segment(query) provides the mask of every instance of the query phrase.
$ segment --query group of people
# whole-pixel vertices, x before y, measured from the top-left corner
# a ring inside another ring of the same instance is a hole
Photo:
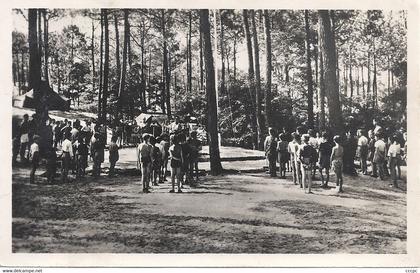
[[[269,167],[270,176],[277,177],[277,163],[279,163],[280,178],[285,178],[287,170],[292,173],[293,182],[303,188],[306,193],[312,193],[312,182],[318,169],[321,179],[321,186],[327,189],[330,176],[330,170],[334,170],[336,181],[336,188],[338,192],[343,192],[343,172],[352,175],[357,175],[355,163],[357,158],[360,164],[360,173],[384,180],[386,176],[390,176],[392,180],[391,187],[399,187],[397,182],[401,177],[401,165],[407,161],[407,133],[403,131],[390,132],[384,129],[377,120],[373,120],[373,128],[367,132],[361,128],[356,131],[356,135],[350,130],[343,136],[337,135],[333,136],[326,131],[319,133],[312,129],[306,130],[303,126],[299,126],[296,131],[290,134],[284,129],[278,136],[273,128],[269,128],[269,134],[264,141],[264,148]],[[368,161],[372,165],[368,173]]]
[[[195,186],[198,182],[198,165],[199,153],[202,148],[202,143],[197,137],[197,131],[192,131],[187,139],[186,133],[174,131],[170,135],[163,134],[156,138],[148,133],[142,135],[142,141],[137,148],[137,152],[138,166],[141,168],[143,192],[148,194],[151,188],[150,181],[154,187],[166,180],[167,166],[170,162],[171,172],[171,183],[172,187],[170,191],[171,193],[175,192],[175,183],[177,186],[177,192],[181,194],[183,185]]]
[[[52,119],[47,119],[46,125],[42,127],[42,143],[41,136],[34,133],[40,129],[36,123],[36,115],[33,114],[31,121],[26,113],[14,136],[13,143],[13,162],[16,163],[18,155],[21,163],[26,164],[30,163],[31,167],[30,178],[30,183],[35,183],[35,173],[40,163],[41,158],[45,159],[46,173],[48,183],[54,183],[58,165],[61,165],[61,174],[59,182],[64,183],[68,182],[68,177],[70,170],[78,178],[83,178],[86,174],[86,168],[88,167],[89,155],[93,162],[92,175],[95,177],[99,176],[101,171],[101,165],[104,161],[106,138],[105,127],[97,123],[92,129],[92,123],[89,121],[85,121],[83,127],[80,120],[70,121],[66,119],[59,121]],[[119,158],[117,141],[117,137],[113,136],[109,145],[109,160],[110,164],[109,175],[114,175],[114,167]]]

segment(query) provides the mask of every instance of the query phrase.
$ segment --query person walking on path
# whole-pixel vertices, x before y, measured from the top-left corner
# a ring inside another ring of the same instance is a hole
[[[302,137],[303,144],[301,146],[299,150],[299,161],[301,162],[302,176],[302,182],[305,193],[312,193],[311,188],[312,190],[312,172],[314,168],[317,158],[317,153],[315,148],[309,144],[309,140],[310,138],[309,134],[304,134]],[[306,191],[306,188],[308,188],[308,191]]]
[[[61,183],[66,183],[68,180],[68,174],[70,167],[71,163],[71,159],[72,159],[74,154],[73,151],[73,146],[71,141],[70,140],[71,137],[70,132],[67,132],[64,137],[64,139],[62,143],[62,153],[61,157],[62,161],[61,176]]]
[[[24,114],[22,123],[21,124],[19,129],[20,139],[20,161],[23,162],[27,162],[26,153],[26,151],[29,147],[29,118],[28,114]]]
[[[334,138],[335,145],[332,150],[331,155],[331,159],[330,159],[334,172],[336,176],[336,186],[338,189],[339,193],[343,192],[343,178],[342,174],[343,170],[343,158],[344,150],[341,144],[341,137],[337,135]]]
[[[30,147],[29,157],[31,162],[31,167],[30,178],[30,184],[34,184],[35,182],[35,173],[39,165],[40,158],[39,153],[40,153],[39,144],[39,137],[38,135],[34,135],[33,138],[33,142],[31,146]]]
[[[266,157],[269,164],[269,173],[271,177],[276,177],[276,170],[277,150],[277,139],[275,135],[275,132],[273,128],[269,128],[269,136],[266,137],[264,144],[264,148]]]
[[[149,188],[150,171],[151,159],[151,145],[149,145],[150,135],[148,134],[143,134],[142,138],[143,142],[138,145],[138,162],[140,162],[142,179],[141,177],[142,185],[143,189],[141,190],[145,193],[150,193]]]
[[[176,178],[177,182],[178,193],[182,193],[181,186],[181,168],[183,160],[182,148],[180,144],[180,142],[179,135],[175,135],[173,139],[173,144],[169,149],[170,156],[171,162],[171,178],[172,188],[169,193],[174,193],[175,191],[175,180]]]
[[[118,136],[113,136],[111,139],[111,143],[110,143],[108,148],[109,152],[109,160],[110,166],[108,175],[110,177],[114,176],[115,172],[115,167],[116,163],[119,159],[119,154],[117,142]]]
[[[390,169],[391,177],[393,183],[394,184],[390,185],[396,188],[398,187],[397,181],[398,177],[397,174],[397,170],[399,162],[401,159],[401,147],[399,143],[398,144],[398,139],[397,135],[392,137],[392,142],[388,150],[388,156],[389,158],[388,165]]]
[[[280,139],[277,146],[278,158],[279,164],[280,176],[281,178],[285,178],[286,176],[286,172],[287,170],[286,165],[290,158],[290,155],[288,151],[288,147],[289,143],[286,140],[286,135],[283,133],[281,133],[279,137]]]
[[[358,142],[358,152],[359,154],[361,171],[363,175],[367,175],[367,161],[369,149],[368,144],[369,144],[369,140],[368,139],[365,135],[365,133],[363,129],[359,129],[357,132]]]
[[[319,145],[319,157],[318,162],[319,170],[322,182],[322,187],[324,188],[328,188],[329,176],[330,167],[331,163],[330,158],[331,158],[332,146],[328,138],[328,133],[323,131],[321,139],[322,137],[322,139]],[[324,180],[323,170],[325,169],[326,179]]]
[[[384,180],[385,173],[384,166],[384,162],[386,162],[386,144],[384,141],[383,133],[379,132],[375,137],[376,140],[375,145],[375,151],[374,155],[373,160],[377,167],[379,175],[379,179]]]
[[[293,131],[292,136],[293,138],[288,147],[288,151],[291,157],[291,161],[293,177],[293,181],[296,186],[299,182],[300,187],[302,187],[301,177],[300,166],[297,153],[299,149],[300,143],[300,136],[298,133],[294,132]]]

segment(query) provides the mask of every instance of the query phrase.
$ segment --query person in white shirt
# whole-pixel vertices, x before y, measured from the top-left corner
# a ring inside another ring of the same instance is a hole
[[[138,160],[139,164],[141,167],[142,180],[143,192],[145,193],[149,193],[150,170],[151,168],[151,158],[152,148],[150,144],[149,145],[150,135],[148,134],[143,134],[142,138],[143,142],[139,144],[137,148]]]
[[[358,142],[358,147],[360,160],[361,172],[365,175],[367,175],[367,165],[368,149],[368,145],[369,141],[365,135],[365,134],[364,130],[360,129],[359,128],[357,132]]]
[[[300,145],[300,135],[295,132],[291,134],[293,138],[292,140],[289,144],[288,147],[288,151],[291,157],[292,170],[293,174],[293,183],[297,185],[299,181],[299,186],[303,187],[301,177],[302,179],[301,173],[300,162],[298,157],[298,153]]]
[[[62,143],[62,163],[61,178],[61,182],[65,184],[68,180],[68,174],[70,166],[71,160],[73,157],[73,146],[71,141],[70,140],[70,133],[67,133],[64,137],[64,139]]]
[[[387,154],[389,158],[388,163],[388,167],[390,168],[391,176],[393,183],[391,186],[396,187],[398,187],[397,180],[397,170],[400,159],[401,151],[401,147],[399,143],[398,142],[398,138],[397,136],[393,136],[391,140],[392,140],[392,144],[390,146],[388,150],[388,154]]]
[[[30,184],[36,183],[35,182],[35,172],[39,165],[39,159],[40,161],[39,154],[39,146],[38,141],[39,143],[39,137],[38,135],[34,135],[33,138],[33,142],[31,146],[30,147],[29,158],[30,156],[32,168],[30,174]]]
[[[379,174],[380,180],[384,180],[385,171],[384,169],[384,165],[386,154],[386,143],[384,142],[384,138],[382,133],[380,133],[375,136],[376,141],[375,144],[375,151],[374,155],[373,160],[377,167]]]

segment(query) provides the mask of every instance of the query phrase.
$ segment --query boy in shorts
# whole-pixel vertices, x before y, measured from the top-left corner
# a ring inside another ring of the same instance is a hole
[[[169,148],[169,152],[171,161],[171,176],[172,188],[169,193],[174,193],[175,191],[175,180],[176,178],[177,182],[178,193],[182,193],[181,186],[181,169],[183,161],[182,147],[181,147],[180,143],[180,139],[179,135],[175,135],[174,139],[173,140],[173,145]]]

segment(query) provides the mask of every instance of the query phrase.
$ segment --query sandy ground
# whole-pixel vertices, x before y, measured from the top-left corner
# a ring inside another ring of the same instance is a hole
[[[382,181],[365,176],[344,177],[344,194],[337,194],[335,188],[323,189],[319,187],[320,181],[315,181],[314,195],[304,194],[303,190],[293,184],[289,172],[287,179],[271,178],[263,172],[255,172],[262,169],[265,160],[225,161],[223,167],[242,170],[240,174],[227,174],[219,177],[203,176],[197,189],[185,186],[183,194],[169,194],[169,182],[153,187],[151,194],[141,194],[140,178],[134,171],[121,173],[117,177],[109,178],[104,174],[94,181],[91,177],[63,185],[47,185],[44,177],[37,177],[37,185],[28,184],[28,167],[13,167],[13,218],[12,231],[14,252],[61,253],[270,253],[406,253],[406,183],[400,180],[401,190],[388,187],[389,181]],[[133,150],[123,149],[119,168],[135,168],[135,161],[130,161]],[[239,157],[248,152],[229,148],[229,153]],[[208,169],[208,162],[202,162],[199,168]]]

